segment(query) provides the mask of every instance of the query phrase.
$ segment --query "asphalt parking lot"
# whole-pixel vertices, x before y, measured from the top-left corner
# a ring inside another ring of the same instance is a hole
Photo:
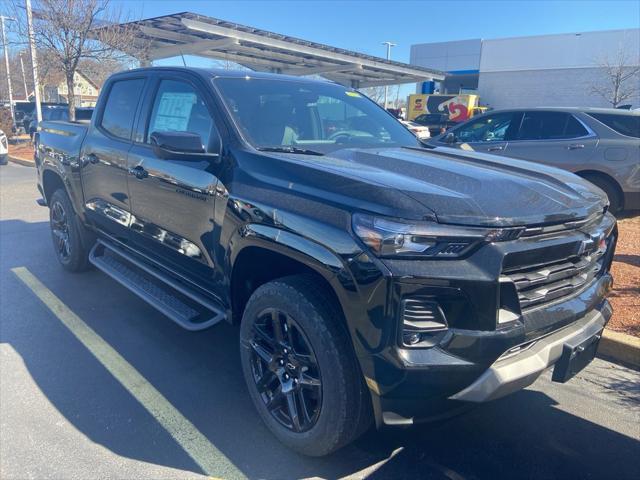
[[[47,222],[48,211],[36,205],[35,169],[12,165],[0,167],[0,479],[48,478],[192,478],[203,477],[294,478],[433,478],[437,479],[554,478],[637,478],[640,470],[640,373],[599,359],[566,385],[553,384],[548,374],[526,390],[474,410],[456,419],[412,429],[369,433],[350,446],[326,458],[312,459],[296,455],[279,444],[260,422],[246,391],[239,363],[237,328],[224,324],[200,333],[186,332],[98,271],[77,275],[65,273],[54,259]]]

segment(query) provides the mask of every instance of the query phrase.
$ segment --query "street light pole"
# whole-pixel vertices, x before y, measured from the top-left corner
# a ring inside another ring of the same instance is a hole
[[[8,87],[8,91],[10,110],[12,120],[15,124],[15,117],[13,101],[13,97],[10,72],[9,65],[9,60],[8,47],[5,34],[5,20],[13,20],[12,18],[0,15],[0,19],[2,39],[4,50],[5,64],[7,81]]]
[[[386,41],[382,43],[382,45],[386,45],[387,48],[386,57],[387,60],[390,60],[391,54],[391,47],[398,45],[388,41]],[[384,107],[386,110],[387,106],[388,87],[386,84],[384,87]]]
[[[28,93],[26,79],[24,68],[24,65],[22,56],[22,52],[19,53],[19,54],[21,69],[22,74],[23,84],[25,95],[25,100],[28,101]]]
[[[35,44],[35,39],[33,29],[31,2],[30,0],[25,0],[28,29],[28,34],[32,67],[33,80],[35,101],[36,105],[36,116],[38,123],[42,123],[42,115],[40,99],[39,84],[38,77],[37,56]]]

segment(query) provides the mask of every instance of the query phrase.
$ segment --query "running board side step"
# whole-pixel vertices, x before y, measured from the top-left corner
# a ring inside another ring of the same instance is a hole
[[[108,275],[185,329],[195,331],[206,329],[226,318],[225,314],[223,309],[198,293],[190,289],[159,270],[139,260],[135,257],[122,249],[99,240],[90,251],[89,261],[97,268]]]

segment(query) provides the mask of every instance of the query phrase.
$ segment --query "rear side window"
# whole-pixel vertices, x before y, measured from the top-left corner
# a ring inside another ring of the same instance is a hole
[[[559,112],[535,112],[525,112],[518,135],[518,140],[542,140],[563,139],[576,138],[588,135],[588,131],[574,116],[567,113]]]
[[[640,115],[624,115],[597,113],[588,113],[588,115],[594,118],[620,134],[636,138],[640,138]]]
[[[144,84],[144,79],[132,79],[128,80],[115,81],[111,88],[106,102],[104,107],[100,126],[110,134],[116,137],[128,140],[130,139],[136,110],[138,102],[141,97]]]

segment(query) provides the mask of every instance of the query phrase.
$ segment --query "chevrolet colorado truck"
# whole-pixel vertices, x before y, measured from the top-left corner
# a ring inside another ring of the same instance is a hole
[[[470,405],[486,402],[526,387],[551,366],[554,381],[565,382],[592,360],[612,309],[606,298],[613,282],[609,271],[616,243],[616,222],[601,190],[571,173],[539,164],[450,148],[425,146],[389,114],[358,92],[334,83],[269,74],[168,67],[139,69],[116,74],[106,81],[90,124],[42,122],[35,153],[42,204],[48,206],[55,255],[65,269],[76,273],[94,265],[183,327],[196,332],[224,320],[240,325],[240,358],[250,396],[262,420],[281,442],[307,455],[326,455],[351,441],[371,425],[406,425],[441,418]]]

